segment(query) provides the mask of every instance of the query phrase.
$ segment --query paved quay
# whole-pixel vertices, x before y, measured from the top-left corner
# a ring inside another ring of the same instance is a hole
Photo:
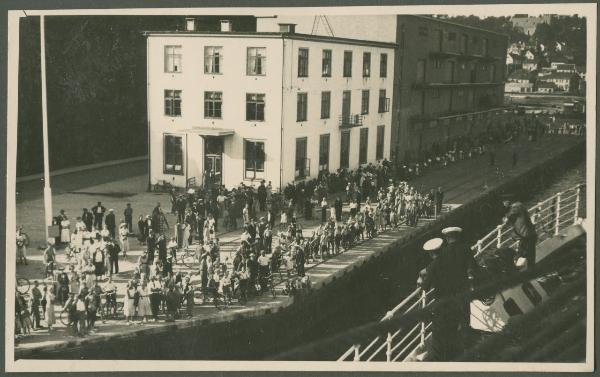
[[[580,142],[583,138],[568,136],[546,136],[536,143],[523,141],[517,144],[519,163],[512,169],[512,146],[506,145],[497,151],[496,163],[504,173],[501,177],[489,166],[489,159],[485,156],[470,160],[460,161],[445,168],[439,168],[409,182],[422,191],[439,186],[444,187],[446,208],[450,210],[542,162]],[[273,312],[292,304],[294,299],[281,294],[282,285],[278,284],[278,296],[265,295],[252,299],[244,306],[234,305],[220,311],[209,304],[195,306],[193,319],[176,321],[175,325],[161,322],[127,326],[124,320],[113,320],[97,324],[98,332],[82,338],[70,337],[59,322],[51,334],[46,330],[34,332],[16,343],[16,357],[35,357],[35,350],[76,346],[91,342],[109,340],[113,337],[137,336],[141,333],[167,331],[173,326],[180,328],[223,322],[250,316],[259,316],[267,312]],[[168,195],[145,192],[147,178],[146,174],[123,178],[113,182],[91,181],[92,186],[79,185],[75,188],[61,191],[53,197],[55,210],[63,207],[69,216],[73,217],[79,214],[83,206],[91,206],[101,199],[107,208],[115,208],[118,215],[129,201],[133,204],[135,217],[141,213],[149,213],[159,200],[165,207],[168,203]],[[334,279],[358,267],[375,254],[385,252],[400,237],[415,229],[402,226],[379,234],[375,239],[365,241],[350,250],[321,263],[307,264],[307,272],[313,283],[313,289],[318,289]],[[17,223],[24,225],[27,232],[35,239],[36,223],[43,223],[43,203],[41,198],[31,195],[17,203]],[[119,300],[123,298],[125,283],[130,276],[141,250],[137,241],[131,238],[132,251],[125,260],[120,260],[120,271],[115,280],[118,286]],[[29,266],[17,266],[17,275],[33,279],[41,275],[41,252],[31,247],[30,254],[32,261]],[[237,245],[241,231],[219,234],[222,244],[222,252],[228,255]],[[301,220],[308,235],[317,225],[316,220],[310,221]],[[194,272],[179,265],[175,268],[187,272]],[[433,220],[421,219],[419,226]],[[59,263],[64,261],[64,255],[58,254]],[[61,310],[56,306],[57,315]]]

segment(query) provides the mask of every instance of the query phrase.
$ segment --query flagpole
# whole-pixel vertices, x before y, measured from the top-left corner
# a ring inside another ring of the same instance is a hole
[[[45,229],[46,239],[49,239],[49,228],[52,224],[52,194],[50,185],[49,162],[49,150],[48,133],[47,110],[46,67],[45,40],[45,30],[44,15],[40,15],[40,45],[41,67],[42,114],[43,130],[43,146],[44,168],[44,198],[45,220],[46,225]]]

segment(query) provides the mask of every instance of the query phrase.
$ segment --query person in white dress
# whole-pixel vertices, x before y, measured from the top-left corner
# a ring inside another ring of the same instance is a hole
[[[135,302],[134,298],[136,290],[132,282],[130,281],[127,286],[124,301],[124,314],[127,320],[128,325],[131,325],[131,322],[135,314],[136,309],[135,306]]]
[[[182,244],[182,248],[185,249],[189,247],[189,241],[191,230],[191,225],[187,223],[184,223],[183,234]]]
[[[46,294],[46,300],[45,317],[49,331],[52,331],[52,328],[56,322],[55,313],[55,308],[54,308],[56,297],[54,290],[54,286],[50,286],[50,287]]]
[[[138,314],[142,319],[144,323],[148,323],[147,316],[151,315],[150,295],[150,291],[147,285],[147,281],[144,279],[142,282],[141,286],[138,287],[139,300],[138,305]]]
[[[66,218],[60,222],[61,228],[60,239],[61,243],[70,243],[71,239],[70,234],[70,221]]]
[[[125,221],[121,221],[120,225],[119,226],[119,239],[121,250],[123,253],[123,258],[126,258],[127,254],[129,250],[129,240],[128,242],[129,231],[128,227]]]

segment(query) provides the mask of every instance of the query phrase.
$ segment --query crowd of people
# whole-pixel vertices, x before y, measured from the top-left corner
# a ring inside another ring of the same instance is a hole
[[[171,213],[176,217],[175,224],[171,227],[159,202],[150,215],[139,215],[137,237],[144,250],[137,260],[133,276],[129,276],[124,295],[123,312],[130,324],[136,318],[143,322],[157,320],[161,309],[169,322],[185,314],[192,316],[196,297],[203,303],[221,301],[228,303],[236,299],[242,303],[251,296],[268,290],[278,272],[286,284],[285,292],[294,293],[310,288],[310,281],[305,272],[305,263],[317,263],[353,247],[357,242],[374,237],[380,232],[403,225],[416,227],[421,217],[435,217],[442,212],[444,193],[441,187],[425,191],[411,187],[408,181],[435,168],[442,168],[456,161],[480,156],[492,145],[515,140],[523,133],[533,142],[545,132],[540,122],[495,125],[477,137],[464,136],[449,140],[444,147],[434,143],[428,152],[409,162],[393,162],[385,160],[353,170],[341,169],[335,172],[321,172],[317,178],[291,183],[280,192],[274,192],[271,182],[262,181],[256,188],[242,183],[230,189],[223,186],[200,187],[182,193],[172,188],[170,193]],[[77,217],[73,227],[64,210],[54,219],[60,233],[54,242],[49,242],[44,252],[45,273],[56,281],[44,294],[47,312],[49,302],[60,304],[68,311],[73,333],[81,335],[94,330],[96,314],[103,302],[116,302],[117,293],[111,277],[119,272],[119,259],[126,258],[130,249],[129,237],[134,236],[132,206],[128,203],[123,212],[123,219],[117,223],[114,209],[107,209],[99,202],[89,210],[84,208],[81,216]],[[243,231],[234,255],[223,259],[217,232],[235,230],[241,226]],[[29,304],[17,293],[17,321],[24,324],[34,310],[32,291]],[[183,250],[193,250],[194,266],[191,273],[186,274],[174,268]],[[17,232],[18,262],[26,264],[27,235],[20,228]],[[56,271],[56,244],[64,247],[69,263],[67,271]],[[316,208],[320,220],[316,229],[307,234],[298,218],[312,219]],[[198,283],[193,282],[193,274],[199,276]],[[350,211],[342,211],[346,204]]]

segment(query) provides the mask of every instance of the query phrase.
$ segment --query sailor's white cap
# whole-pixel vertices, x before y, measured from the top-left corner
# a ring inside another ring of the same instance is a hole
[[[443,243],[443,239],[439,238],[433,238],[424,243],[423,248],[424,251],[435,251],[440,249]]]
[[[462,228],[454,226],[455,227],[448,227],[444,228],[441,232],[444,236],[445,235],[452,233],[460,233],[462,232]]]

